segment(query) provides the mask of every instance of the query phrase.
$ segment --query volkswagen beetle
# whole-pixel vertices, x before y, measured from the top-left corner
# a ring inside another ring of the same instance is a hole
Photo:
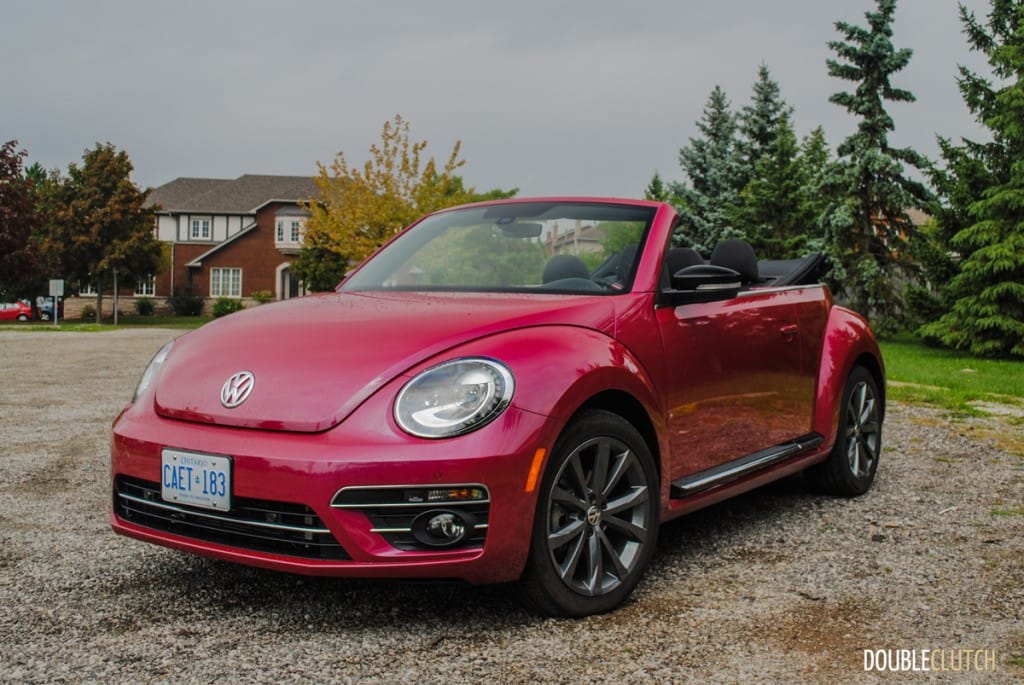
[[[660,523],[802,470],[814,486],[840,496],[859,496],[871,487],[880,456],[885,384],[883,363],[873,334],[862,317],[837,305],[818,279],[822,255],[784,261],[761,261],[743,240],[723,241],[705,256],[690,248],[676,212],[668,204],[632,200],[559,198],[508,200],[464,206],[431,214],[401,232],[331,292],[253,308],[216,320],[165,345],[145,370],[132,401],[115,420],[112,442],[112,526],[117,533],[196,554],[280,571],[329,576],[460,579],[474,583],[518,581],[524,597],[537,609],[555,615],[580,616],[611,610],[630,595],[653,555]]]

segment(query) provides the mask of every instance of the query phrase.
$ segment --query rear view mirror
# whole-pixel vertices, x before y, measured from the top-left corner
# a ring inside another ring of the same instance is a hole
[[[513,223],[499,224],[499,228],[505,236],[510,238],[527,239],[540,237],[544,226],[540,223],[513,222]]]

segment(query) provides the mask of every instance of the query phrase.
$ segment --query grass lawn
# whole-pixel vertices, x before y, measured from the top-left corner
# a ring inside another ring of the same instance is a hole
[[[996,403],[1024,408],[1024,362],[983,359],[952,351],[927,347],[914,340],[897,339],[880,341],[886,368],[889,397],[900,401],[932,404],[968,414],[980,413],[971,403],[980,402]]]
[[[62,321],[56,326],[52,321],[25,323],[16,323],[0,326],[0,330],[44,331],[63,332],[92,332],[111,331],[126,327],[169,328],[174,329],[195,329],[212,320],[212,317],[200,316],[196,317],[180,316],[149,316],[128,315],[119,317],[118,326],[114,327],[112,319],[104,319],[101,324],[76,320]]]

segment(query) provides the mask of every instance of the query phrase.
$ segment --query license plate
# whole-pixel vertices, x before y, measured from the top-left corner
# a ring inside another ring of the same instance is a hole
[[[193,506],[224,511],[230,510],[231,500],[231,461],[230,457],[196,453],[164,448],[161,457],[161,497],[164,501]]]

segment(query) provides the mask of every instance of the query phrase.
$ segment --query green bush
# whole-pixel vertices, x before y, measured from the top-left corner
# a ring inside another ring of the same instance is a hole
[[[141,316],[152,316],[155,309],[154,301],[148,297],[143,297],[135,300],[135,309],[137,314]]]
[[[82,320],[89,321],[94,321],[96,318],[96,308],[92,305],[86,305],[82,308],[80,316]]]
[[[168,299],[169,305],[176,316],[198,316],[202,313],[203,303],[203,299],[195,296],[175,296]]]
[[[269,302],[273,299],[273,294],[268,290],[259,290],[251,292],[251,297],[260,304],[263,304]]]
[[[244,309],[244,305],[240,299],[223,297],[217,299],[213,307],[213,317],[218,318]]]

